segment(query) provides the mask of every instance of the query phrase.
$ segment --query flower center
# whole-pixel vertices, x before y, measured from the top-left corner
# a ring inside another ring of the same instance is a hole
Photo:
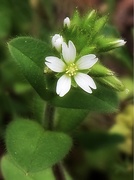
[[[72,63],[69,65],[68,66],[66,69],[66,74],[70,75],[68,76],[72,76],[76,75],[76,72],[78,69],[76,65],[77,64]]]

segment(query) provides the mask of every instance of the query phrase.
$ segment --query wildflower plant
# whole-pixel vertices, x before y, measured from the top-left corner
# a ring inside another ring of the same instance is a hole
[[[57,167],[60,174],[61,170],[60,163],[69,152],[71,150],[72,142],[72,138],[69,134],[80,124],[89,112],[101,112],[105,113],[117,111],[118,107],[118,100],[116,92],[124,90],[124,87],[113,71],[103,65],[103,60],[101,55],[109,51],[124,45],[126,41],[112,37],[106,37],[104,29],[108,19],[107,15],[100,17],[95,10],[94,10],[81,17],[77,11],[75,12],[72,18],[66,17],[63,21],[61,29],[50,37],[50,41],[46,42],[30,37],[18,37],[12,40],[8,44],[9,50],[14,60],[19,66],[21,71],[27,80],[28,82],[39,96],[36,105],[39,104],[40,110],[35,109],[34,121],[18,117],[8,126],[6,134],[6,145],[9,158],[3,162],[8,163],[17,171],[18,166],[19,174],[22,169],[26,176],[27,175],[34,177],[37,173],[45,170],[52,171],[51,167]],[[64,167],[62,171],[63,174],[65,172]],[[45,116],[43,111],[45,107]],[[38,114],[42,111],[41,115]]]

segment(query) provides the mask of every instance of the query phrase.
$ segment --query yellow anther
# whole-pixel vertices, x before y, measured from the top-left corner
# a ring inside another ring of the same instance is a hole
[[[78,69],[76,65],[77,64],[72,63],[69,65],[68,66],[66,69],[66,75],[67,73],[70,77],[76,75],[76,72]]]

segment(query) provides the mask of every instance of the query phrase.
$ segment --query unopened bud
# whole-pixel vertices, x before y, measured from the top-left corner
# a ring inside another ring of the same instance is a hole
[[[55,34],[52,38],[52,46],[56,48],[58,50],[56,51],[61,51],[61,47],[63,42],[63,37],[59,34]]]
[[[89,74],[90,75],[96,77],[102,78],[100,77],[114,76],[114,72],[113,72],[101,64],[99,63],[97,63],[90,69]]]
[[[70,21],[69,17],[66,17],[64,20],[63,25],[64,23],[64,27],[68,27],[69,29],[70,25]]]
[[[114,40],[110,38],[106,38],[106,40],[103,36],[102,38],[98,39],[98,43],[99,51],[102,52],[110,51],[111,50],[125,45],[126,43],[126,41],[122,40]]]
[[[96,78],[96,80],[97,80],[102,84],[106,85],[106,86],[118,91],[124,91],[125,88],[121,81],[118,79],[117,80],[117,76],[116,78],[113,74],[112,76],[107,76],[99,78]]]

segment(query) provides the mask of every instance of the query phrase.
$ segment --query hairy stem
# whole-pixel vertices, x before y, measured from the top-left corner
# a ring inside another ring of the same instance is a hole
[[[54,118],[55,108],[49,104],[47,104],[45,108],[45,115],[44,120],[45,118],[44,126],[47,127],[48,130],[53,130],[54,126]]]
[[[61,164],[62,163],[58,163],[52,167],[53,172],[55,176],[56,180],[66,180],[63,170],[63,168]]]
[[[54,107],[47,103],[46,107],[45,108],[44,124],[45,128],[47,127],[47,129],[52,131],[54,128],[54,121],[55,107]],[[64,180],[66,179],[64,175],[63,168],[61,164],[62,163],[59,163],[55,164],[52,168],[52,170],[54,174],[56,180]]]

